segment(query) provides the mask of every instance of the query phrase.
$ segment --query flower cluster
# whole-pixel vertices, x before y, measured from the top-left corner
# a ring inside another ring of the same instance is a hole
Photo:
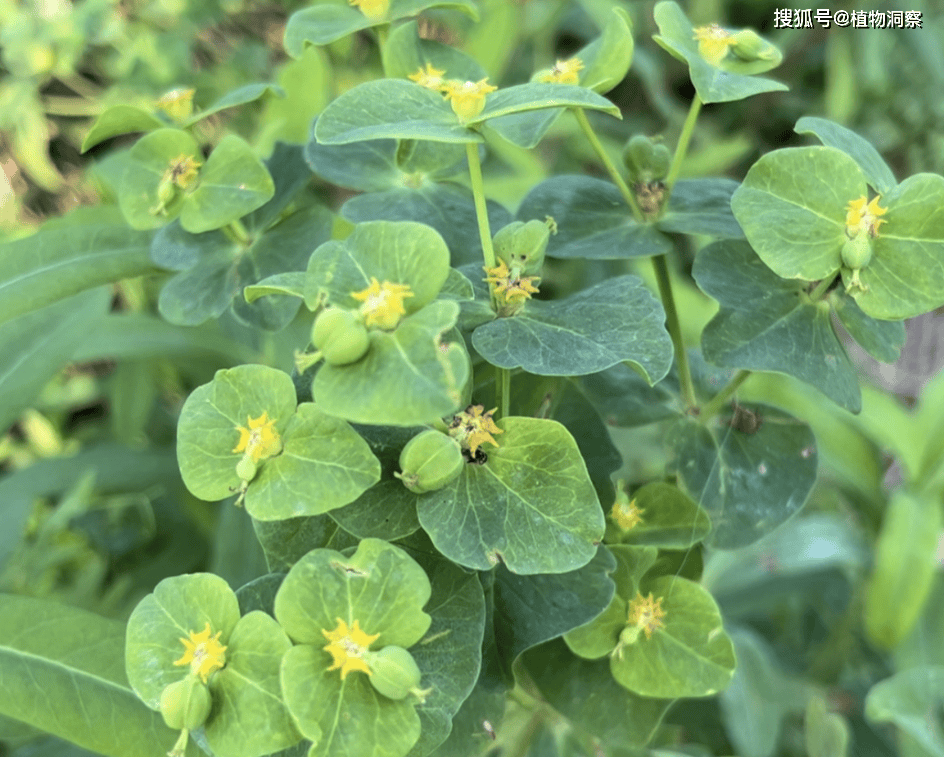
[[[666,617],[666,612],[661,605],[663,597],[654,599],[651,591],[647,597],[643,597],[640,593],[630,602],[628,616],[628,624],[642,630],[645,634],[647,639],[651,639],[653,632],[664,627],[662,619]]]
[[[727,54],[729,49],[735,45],[736,41],[732,35],[717,24],[695,28],[694,38],[698,43],[699,54],[707,61],[716,67]]]
[[[169,116],[174,120],[179,122],[189,118],[193,111],[193,98],[195,93],[195,89],[176,89],[169,92],[157,100],[156,104],[158,108]]]
[[[880,217],[886,214],[887,209],[879,206],[880,196],[877,196],[867,203],[866,197],[863,196],[855,200],[850,201],[847,206],[846,227],[846,234],[849,238],[853,238],[864,232],[871,238],[877,238],[879,226],[886,221]]]
[[[423,87],[441,92],[450,103],[454,112],[462,122],[468,121],[477,116],[484,110],[486,95],[496,90],[496,87],[487,83],[487,77],[476,82],[447,79],[443,78],[445,71],[434,68],[431,64],[427,63],[425,67],[421,67],[417,72],[408,76],[408,78]]]
[[[469,451],[470,455],[474,458],[480,446],[487,442],[497,447],[499,445],[491,434],[500,434],[504,432],[494,423],[493,414],[497,408],[484,412],[484,405],[471,405],[464,411],[455,415],[449,426],[448,432],[451,437],[457,440],[462,448]]]
[[[641,508],[637,507],[635,499],[627,502],[625,496],[620,492],[611,510],[611,517],[622,531],[629,531],[639,524],[643,522],[642,514],[646,511]]]
[[[499,313],[505,315],[517,311],[525,300],[530,299],[531,295],[540,292],[533,282],[541,280],[539,276],[523,276],[521,270],[516,265],[510,268],[503,259],[495,268],[482,267],[488,275],[484,280],[492,285],[497,301]]]
[[[248,417],[247,423],[248,427],[237,426],[236,430],[240,433],[239,441],[231,452],[238,453],[243,453],[255,463],[278,454],[282,449],[281,437],[275,429],[275,419],[269,419],[266,410],[257,418]]]
[[[539,82],[569,84],[575,85],[579,83],[579,77],[578,72],[584,68],[583,62],[578,58],[574,57],[565,61],[558,60],[552,68],[537,74],[535,80]]]
[[[381,329],[390,330],[396,327],[402,316],[406,314],[403,302],[405,298],[414,296],[408,285],[397,284],[386,281],[379,283],[375,277],[371,277],[370,286],[359,292],[350,293],[353,298],[364,303],[360,308],[366,326],[376,326]]]

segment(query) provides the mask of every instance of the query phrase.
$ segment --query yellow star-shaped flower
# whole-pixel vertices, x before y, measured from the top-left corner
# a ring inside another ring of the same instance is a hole
[[[364,315],[364,322],[367,327],[374,326],[386,330],[391,330],[397,326],[402,316],[406,313],[403,302],[405,298],[414,296],[408,285],[396,284],[385,281],[381,284],[372,276],[370,286],[359,292],[350,293],[353,298],[364,303],[360,308],[360,312]]]
[[[191,631],[189,636],[180,639],[186,650],[183,656],[172,664],[176,666],[189,664],[193,673],[199,675],[205,684],[211,673],[225,666],[225,651],[227,647],[219,644],[220,631],[211,636],[211,623],[207,622],[204,631],[198,633]]]
[[[558,60],[554,67],[539,75],[536,79],[540,82],[551,83],[571,84],[575,85],[579,83],[579,77],[578,72],[584,68],[583,62],[578,58],[575,57],[565,61]]]
[[[195,89],[175,89],[158,99],[156,103],[157,107],[173,119],[179,122],[189,118],[193,111],[193,98],[195,93]]]
[[[643,521],[642,515],[645,511],[644,509],[637,507],[635,499],[631,501],[627,502],[624,494],[622,497],[618,495],[611,510],[611,516],[614,522],[624,531],[629,531]]]
[[[340,669],[342,681],[348,673],[355,670],[364,672],[371,676],[372,672],[362,657],[369,647],[380,635],[368,635],[359,626],[359,621],[355,619],[351,628],[341,618],[337,618],[338,625],[334,630],[330,631],[322,629],[322,633],[329,642],[324,648],[332,657],[332,664],[327,670]]]
[[[661,605],[663,597],[654,600],[651,591],[648,597],[643,597],[640,592],[630,603],[628,614],[628,624],[639,628],[645,633],[647,640],[651,638],[653,632],[664,627],[662,619],[666,617],[666,612]]]
[[[855,200],[850,201],[847,206],[846,229],[847,236],[851,238],[857,236],[860,231],[865,231],[871,237],[878,237],[878,227],[885,222],[881,217],[887,213],[887,208],[882,208],[878,204],[881,197],[877,196],[867,203],[866,197],[863,196]]]
[[[182,189],[186,189],[191,186],[198,176],[198,170],[202,163],[196,160],[193,156],[185,154],[181,154],[171,162],[164,174],[164,179],[175,184]]]
[[[496,90],[495,86],[487,84],[487,77],[477,82],[452,80],[444,82],[442,86],[445,96],[449,100],[453,110],[461,121],[467,121],[478,115],[483,111],[487,94]]]
[[[497,447],[497,443],[492,435],[504,433],[502,429],[498,428],[493,419],[493,415],[497,407],[485,413],[483,405],[470,406],[464,411],[454,416],[449,428],[449,435],[458,441],[461,447],[468,449],[473,458],[481,445],[487,442]]]
[[[531,294],[540,292],[532,282],[541,278],[536,276],[522,276],[518,273],[509,269],[506,263],[502,260],[495,268],[482,267],[488,275],[484,280],[489,283],[494,285],[494,291],[503,297],[505,302],[518,303],[530,298]]]
[[[435,68],[428,62],[425,67],[421,67],[416,73],[408,75],[407,78],[426,88],[438,91],[443,88],[443,76],[446,72]]]
[[[705,60],[713,65],[717,66],[726,55],[730,47],[736,44],[736,41],[730,33],[722,28],[717,24],[695,28],[694,39],[698,41],[698,52]]]
[[[235,427],[241,436],[232,453],[244,453],[256,463],[265,458],[271,457],[282,451],[282,444],[280,436],[275,429],[275,419],[269,419],[266,410],[257,418],[248,417],[248,428],[240,426]]]

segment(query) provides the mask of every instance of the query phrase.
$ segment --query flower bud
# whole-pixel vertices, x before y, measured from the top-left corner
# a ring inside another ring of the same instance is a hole
[[[402,472],[396,475],[410,491],[419,494],[444,488],[459,475],[465,462],[459,444],[452,438],[434,429],[429,429],[412,438],[402,450],[399,460]]]
[[[732,35],[733,43],[730,50],[744,61],[771,60],[774,56],[774,47],[750,29],[744,29]]]
[[[159,709],[168,727],[175,729],[193,730],[203,725],[209,715],[211,707],[211,697],[208,687],[196,676],[191,675],[180,681],[168,685],[161,694]]]
[[[643,135],[635,135],[627,143],[623,152],[623,160],[632,180],[647,183],[663,179],[668,173],[671,161],[671,151],[663,144],[654,142],[649,138]]]
[[[537,220],[531,220],[526,223],[518,221],[510,223],[498,231],[493,240],[494,249],[497,259],[505,262],[510,269],[517,267],[522,275],[540,274],[543,264],[550,233],[547,223]]]
[[[372,672],[368,679],[376,691],[385,697],[396,700],[402,700],[419,686],[421,678],[421,673],[414,659],[408,650],[398,646],[387,646],[376,652],[368,652],[364,654],[364,659]]]
[[[317,349],[321,351],[326,362],[333,365],[344,365],[352,363],[362,358],[369,348],[369,337],[365,326],[358,313],[339,308],[330,308],[323,311],[317,318],[312,329],[312,342]]]

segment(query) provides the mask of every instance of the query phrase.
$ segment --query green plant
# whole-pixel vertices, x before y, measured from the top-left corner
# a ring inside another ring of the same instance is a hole
[[[895,361],[904,342],[903,320],[944,306],[944,177],[920,172],[899,182],[875,148],[853,131],[824,118],[802,117],[794,127],[822,144],[768,151],[738,180],[682,177],[702,107],[787,90],[765,75],[783,60],[780,49],[751,30],[694,25],[674,1],[654,4],[655,42],[687,68],[694,94],[676,140],[602,131],[622,111],[605,96],[624,80],[635,56],[634,19],[618,1],[580,3],[602,32],[573,55],[544,57],[552,23],[519,35],[506,3],[463,0],[354,0],[313,4],[288,18],[283,45],[300,66],[336,65],[352,79],[318,114],[305,145],[278,141],[264,160],[265,120],[240,136],[214,124],[215,114],[280,95],[304,110],[300,87],[244,84],[201,111],[181,88],[151,107],[122,104],[103,110],[82,140],[85,150],[130,132],[145,134],[108,158],[102,178],[117,201],[79,210],[5,246],[0,301],[5,374],[0,416],[27,444],[5,437],[10,535],[0,539],[1,738],[24,750],[43,732],[106,755],[393,757],[505,755],[846,754],[851,740],[870,754],[895,754],[882,721],[898,725],[903,754],[943,753],[944,742],[920,720],[942,696],[941,622],[934,560],[942,526],[944,382],[937,378],[910,414],[861,382],[843,343],[852,340],[880,361]],[[115,359],[109,427],[74,432],[54,411],[76,401],[68,383],[47,389],[46,414],[23,412],[64,362]],[[533,173],[515,214],[488,198],[509,166],[530,166],[536,146],[563,133],[608,176]],[[483,62],[509,63],[514,48],[538,50],[532,81],[497,87]],[[882,489],[880,447],[892,448],[905,469],[901,487]],[[463,47],[421,35],[415,16],[463,37]],[[858,685],[865,705],[838,709],[826,695]],[[17,469],[42,443],[52,459]],[[574,9],[550,0],[532,5],[555,15]],[[331,210],[338,189],[360,193]],[[54,456],[72,444],[87,447],[72,458]],[[107,570],[129,578],[108,591]],[[99,343],[75,346],[91,330]]]

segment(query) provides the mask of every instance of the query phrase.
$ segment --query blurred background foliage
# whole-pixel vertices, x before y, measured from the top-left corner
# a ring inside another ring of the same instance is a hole
[[[669,713],[656,742],[663,754],[818,757],[847,754],[849,738],[860,755],[944,755],[940,705],[913,713],[918,725],[896,733],[865,718],[865,696],[873,685],[899,671],[944,663],[944,586],[938,569],[917,623],[892,653],[873,647],[863,629],[865,588],[889,495],[944,428],[944,352],[939,313],[909,323],[910,341],[898,365],[882,367],[863,356],[860,364],[876,386],[866,388],[862,415],[852,416],[783,375],[752,376],[740,396],[779,405],[813,426],[820,446],[820,482],[802,514],[763,541],[742,550],[705,556],[704,582],[717,597],[737,642],[741,668],[732,688],[716,699],[682,702]],[[190,330],[165,324],[155,314],[159,279],[123,281],[111,294],[109,329],[70,335],[69,366],[44,365],[0,437],[0,591],[52,598],[122,619],[163,576],[212,569],[236,587],[266,571],[249,519],[234,507],[194,501],[180,483],[174,446],[177,413],[188,392],[222,368],[248,361],[288,366],[293,349],[306,342],[311,316],[305,312],[280,333],[262,334],[228,316]],[[364,33],[290,60],[280,46],[287,16],[305,2],[233,0],[0,0],[0,239],[15,239],[78,206],[109,202],[132,136],[113,138],[82,154],[80,146],[96,116],[115,103],[153,109],[158,98],[175,88],[194,88],[198,108],[246,82],[278,82],[286,93],[201,121],[199,138],[211,144],[227,131],[241,133],[264,158],[277,141],[304,143],[313,117],[336,95],[381,73],[376,45]],[[764,0],[692,0],[680,3],[694,22],[754,28],[785,51],[784,63],[770,74],[791,90],[704,108],[682,176],[742,176],[760,154],[809,141],[792,131],[800,116],[823,116],[854,129],[877,147],[900,179],[917,172],[944,173],[944,13],[939,3],[917,0],[841,4],[836,7],[923,11],[923,30],[773,29],[774,11],[784,3]],[[431,11],[420,20],[421,34],[461,47],[481,61],[495,84],[516,84],[595,38],[614,4],[625,7],[635,22],[636,51],[630,74],[609,96],[623,111],[624,119],[593,118],[615,161],[629,136],[642,132],[674,146],[693,93],[686,68],[651,41],[653,0],[481,0],[484,22],[476,25],[460,14]],[[562,118],[534,151],[493,142],[486,164],[488,194],[513,211],[528,189],[559,172],[605,176],[572,119]],[[625,463],[619,476],[634,484],[663,476],[671,454],[663,445],[664,427],[612,428]],[[686,240],[676,276],[687,341],[694,347],[717,306],[697,290],[687,273],[701,240]],[[73,757],[84,751],[0,720],[0,756]],[[547,290],[565,293],[625,270],[621,262],[552,261],[546,273]],[[583,754],[564,728],[539,734],[527,755]],[[348,195],[313,177],[308,190],[335,210]],[[498,747],[514,748],[517,712],[512,705]],[[35,323],[35,335],[53,332],[52,321]],[[88,305],[81,296],[66,304],[75,313]],[[0,377],[9,361],[0,354]]]

